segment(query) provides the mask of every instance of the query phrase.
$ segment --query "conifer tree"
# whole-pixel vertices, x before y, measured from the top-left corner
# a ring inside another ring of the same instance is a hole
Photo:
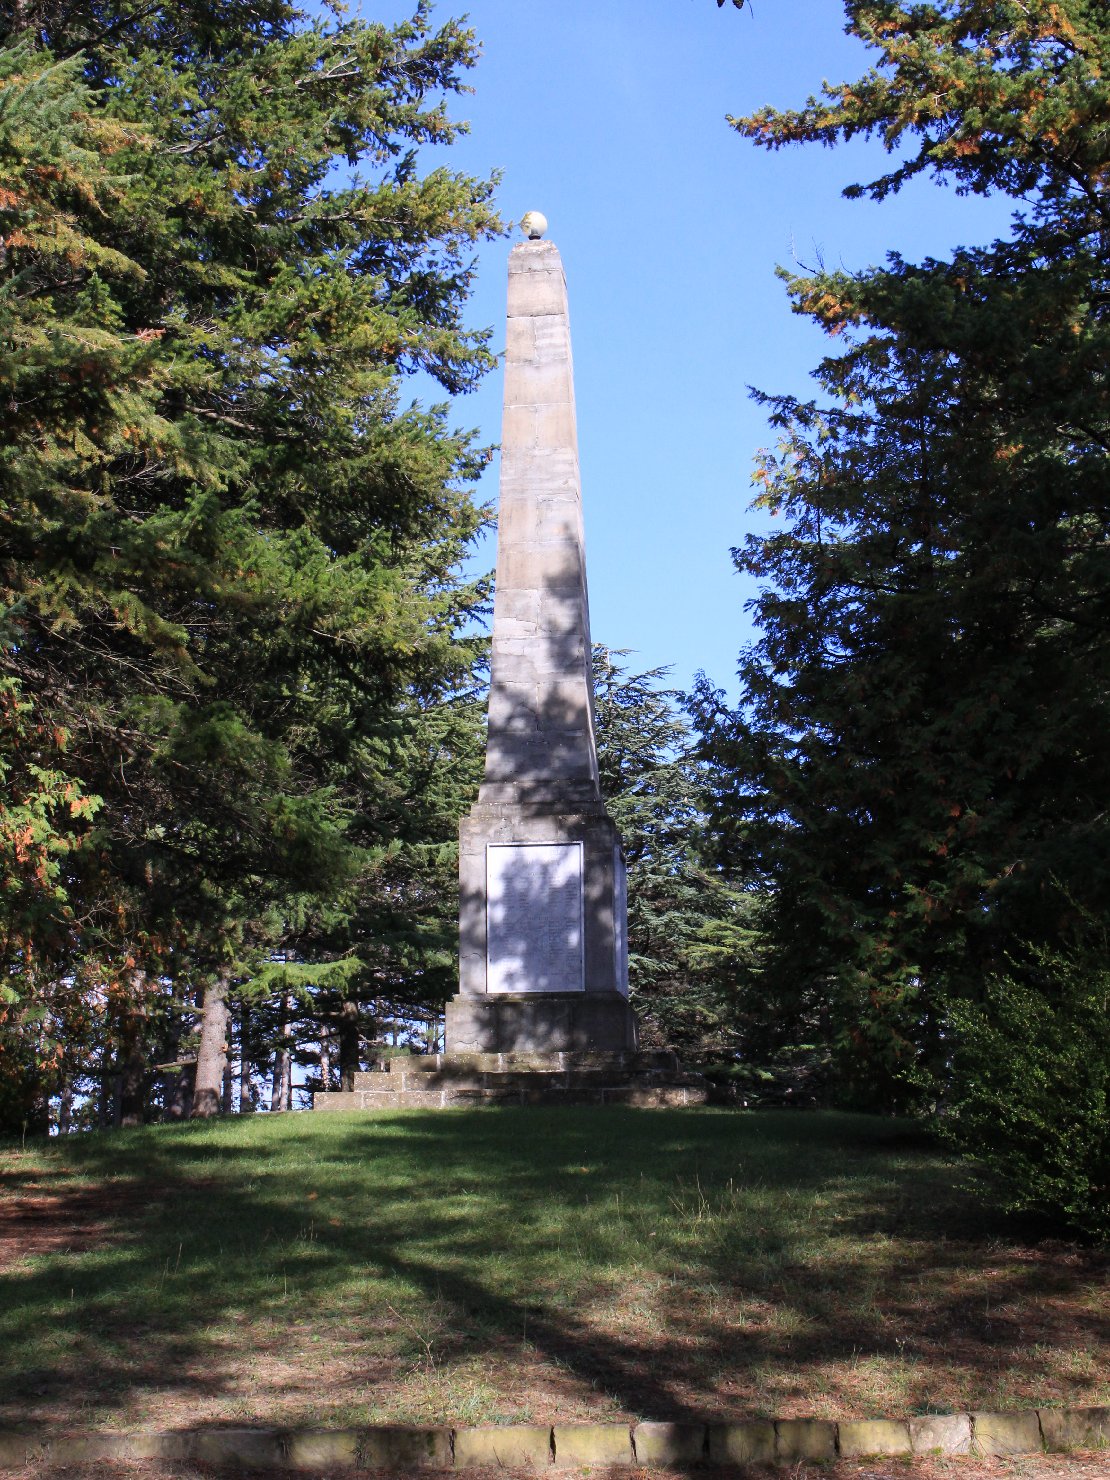
[[[706,810],[709,798],[708,769],[693,753],[693,740],[678,691],[664,687],[667,669],[630,673],[621,660],[628,654],[596,645],[593,660],[599,771],[602,793],[622,839],[628,871],[629,987],[646,1041],[711,1055],[737,1051],[743,1042],[745,1009],[759,974],[761,901],[707,858]]]
[[[793,111],[766,110],[735,122],[741,133],[768,147],[878,136],[894,157],[889,173],[845,193],[881,201],[920,175],[1014,198],[1012,230],[1001,240],[916,264],[893,255],[882,268],[787,275],[795,310],[814,317],[839,344],[816,372],[822,395],[812,401],[764,396],[782,440],[758,465],[759,506],[783,518],[781,533],[751,538],[735,560],[766,583],[754,605],[763,635],[741,662],[749,707],[732,714],[703,686],[700,722],[732,783],[721,797],[721,824],[775,888],[779,978],[791,983],[798,1012],[822,1012],[847,1053],[861,1094],[889,1102],[945,1067],[944,1001],[975,996],[1017,957],[1065,942],[1080,919],[1110,912],[1109,652],[1105,640],[1110,592],[1110,252],[1110,27],[1097,0],[940,0],[928,5],[850,0],[847,27],[878,54],[874,69]]]
[[[45,1112],[44,1093],[64,1058],[61,1042],[86,1020],[80,985],[60,979],[58,964],[73,953],[75,926],[69,878],[99,804],[74,765],[69,745],[73,715],[47,712],[36,697],[38,675],[33,658],[20,652],[25,617],[49,597],[45,570],[24,587],[15,570],[30,538],[51,539],[58,518],[51,493],[81,455],[77,430],[64,409],[70,387],[105,376],[129,386],[133,404],[142,400],[150,379],[147,348],[120,334],[94,311],[101,274],[131,274],[134,264],[96,238],[95,226],[112,209],[117,193],[106,160],[126,142],[129,131],[95,116],[77,62],[58,64],[26,43],[0,50],[0,385],[5,412],[0,511],[0,800],[0,1122],[40,1126]],[[70,278],[77,260],[88,263],[88,292],[75,294],[71,313],[57,313],[56,286]],[[28,511],[37,504],[45,516],[32,536]]]
[[[12,85],[36,120],[3,136],[14,170],[4,178],[0,311],[9,315],[0,355],[0,394],[17,409],[4,432],[2,663],[37,733],[62,735],[84,846],[67,854],[61,887],[82,921],[80,931],[55,936],[44,974],[57,982],[90,968],[118,999],[115,1066],[140,1029],[151,1049],[166,1030],[125,984],[178,978],[197,983],[239,960],[290,893],[319,906],[360,875],[364,850],[390,844],[388,750],[377,742],[404,710],[432,705],[469,683],[471,652],[455,639],[483,589],[459,581],[459,559],[484,518],[466,492],[485,456],[439,407],[405,403],[403,378],[421,370],[449,393],[465,391],[492,362],[484,336],[463,324],[473,242],[500,229],[490,204],[492,183],[424,165],[422,151],[456,136],[445,106],[477,56],[473,35],[453,20],[434,28],[427,4],[394,27],[349,18],[337,7],[315,19],[280,1],[143,8],[30,1],[8,11]]]

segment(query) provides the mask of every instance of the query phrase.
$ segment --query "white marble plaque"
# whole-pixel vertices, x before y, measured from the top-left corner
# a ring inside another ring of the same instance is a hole
[[[500,845],[486,845],[487,898],[487,991],[516,993],[584,991],[583,930],[583,848],[580,842]]]

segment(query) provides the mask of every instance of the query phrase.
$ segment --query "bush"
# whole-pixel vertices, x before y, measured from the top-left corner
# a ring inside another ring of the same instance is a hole
[[[964,1151],[978,1158],[995,1174],[1008,1210],[1037,1211],[1097,1241],[1110,1239],[1110,957],[1103,951],[1040,953],[1032,963],[991,984],[982,1005],[959,1004],[951,1009],[950,1019],[956,1044],[946,1134]]]

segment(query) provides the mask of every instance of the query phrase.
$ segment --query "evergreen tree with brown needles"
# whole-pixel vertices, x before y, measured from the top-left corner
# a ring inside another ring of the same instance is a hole
[[[890,171],[845,193],[880,201],[922,176],[1014,200],[1011,230],[1000,240],[916,264],[894,255],[878,269],[784,274],[796,310],[821,323],[834,345],[817,372],[817,398],[764,397],[781,440],[758,465],[759,506],[783,518],[781,532],[751,537],[735,561],[765,583],[754,607],[763,634],[741,661],[747,702],[733,713],[703,685],[699,719],[719,768],[718,819],[731,855],[749,860],[774,888],[782,1009],[825,1019],[856,1101],[904,1104],[945,1084],[952,1050],[947,1002],[981,998],[993,977],[1074,947],[1087,922],[1110,915],[1110,645],[1110,27],[1100,0],[941,0],[928,4],[850,0],[847,29],[873,49],[875,67],[791,112],[768,109],[733,123],[764,148],[877,136],[893,156]]]
[[[468,688],[474,652],[458,637],[484,588],[459,579],[459,561],[485,518],[467,492],[485,457],[442,407],[406,403],[403,380],[420,370],[451,394],[464,391],[493,363],[485,338],[463,322],[474,242],[501,229],[490,203],[493,182],[423,165],[423,152],[456,137],[446,106],[477,57],[473,34],[454,20],[434,27],[427,4],[395,27],[349,18],[338,5],[315,18],[282,1],[133,8],[87,0],[72,6],[27,0],[11,10],[3,71],[8,113],[0,112],[5,185],[0,201],[0,395],[6,407],[0,494],[0,666],[36,734],[65,736],[65,772],[86,815],[64,823],[81,834],[56,880],[75,926],[34,941],[35,969],[12,957],[5,990],[21,999],[89,972],[112,1001],[108,1067],[158,1044],[171,977],[193,989],[236,963],[288,896],[310,910],[358,877],[365,850],[388,846],[392,815],[373,800],[386,789],[397,715]]]

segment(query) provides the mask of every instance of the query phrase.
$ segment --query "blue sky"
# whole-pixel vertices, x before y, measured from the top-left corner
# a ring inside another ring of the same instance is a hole
[[[753,635],[744,604],[753,592],[734,571],[729,552],[752,528],[750,473],[755,452],[770,439],[763,412],[748,399],[746,386],[805,395],[827,342],[808,321],[791,313],[775,265],[867,266],[893,248],[914,260],[998,233],[1007,208],[922,182],[883,205],[842,200],[843,186],[881,172],[885,156],[878,145],[761,151],[726,126],[725,114],[801,103],[822,81],[855,79],[869,63],[867,50],[844,35],[840,0],[759,0],[742,11],[707,0],[472,0],[466,10],[485,51],[469,96],[453,108],[471,122],[471,133],[437,160],[474,173],[502,170],[501,209],[513,221],[532,208],[545,212],[564,261],[570,297],[593,635],[613,648],[633,648],[636,668],[671,664],[674,684],[688,686],[698,668],[737,698],[736,653]],[[470,322],[494,327],[496,348],[503,349],[506,240],[484,248]],[[456,422],[499,438],[500,374],[455,406]],[[482,484],[482,497],[496,499],[497,460]],[[462,13],[440,0],[437,16]]]

